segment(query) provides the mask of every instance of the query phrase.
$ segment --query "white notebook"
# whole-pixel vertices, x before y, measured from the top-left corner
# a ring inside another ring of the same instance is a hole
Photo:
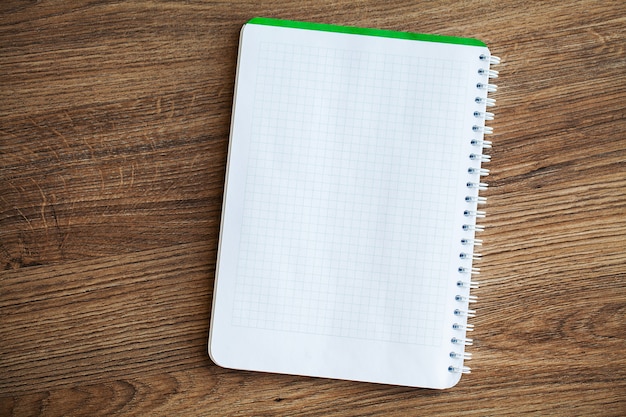
[[[245,23],[241,33],[208,350],[214,363],[229,368],[444,389],[455,385],[467,368],[471,308],[475,254],[477,218],[483,216],[479,191],[487,186],[480,178],[489,172],[480,165],[488,160],[485,121],[491,118],[485,107],[494,103],[486,94],[496,89],[488,80],[498,74],[489,67],[498,61],[480,40],[260,18]]]

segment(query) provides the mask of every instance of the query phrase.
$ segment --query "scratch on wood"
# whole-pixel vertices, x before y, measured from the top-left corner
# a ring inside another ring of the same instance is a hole
[[[83,136],[83,141],[90,151],[91,157],[93,159],[95,159],[94,153],[94,149],[88,142],[86,138],[86,137]]]
[[[158,183],[158,179],[159,179],[160,172],[159,168],[161,167],[161,163],[160,162],[155,165],[155,171],[154,176],[152,182],[154,183]]]
[[[195,164],[200,155],[197,154],[193,159],[191,163],[189,171],[192,172]]]
[[[51,127],[52,132],[56,134],[58,136],[63,140],[64,144],[67,148],[70,148],[70,145],[66,137],[57,130],[55,128]]]
[[[45,208],[47,204],[47,199],[42,189],[39,185],[33,178],[29,178],[33,183],[39,190],[42,200],[41,207],[40,211],[43,224],[47,234],[47,223],[45,215]]]
[[[64,178],[64,176],[59,174],[60,175],[58,175],[61,180],[62,180],[63,184],[64,191],[68,190],[67,189],[67,184]]]
[[[16,139],[19,139],[19,136],[9,131],[8,131],[1,129],[0,128],[0,132],[4,135],[9,135]]]
[[[15,209],[20,215],[27,223],[31,232],[34,232],[34,229],[31,222],[23,213],[17,206],[14,206]]]
[[[60,161],[60,159],[59,155],[52,147],[48,146],[47,148],[53,153],[58,161]]]
[[[65,110],[64,114],[69,121],[72,127],[75,127],[73,120],[70,116],[68,112],[66,111]]]
[[[153,152],[156,151],[156,147],[153,139],[146,134],[144,132],[144,135],[143,135],[147,142],[149,142]]]
[[[18,196],[21,192],[25,192],[25,191],[24,187],[20,186],[19,188],[13,184],[13,183],[9,181],[8,183],[18,194]]]
[[[63,235],[62,231],[56,211],[55,206],[56,198],[53,193],[51,196],[52,203],[50,206],[52,216],[54,221],[54,225],[57,235],[57,246],[63,257]]]
[[[176,184],[177,183],[173,182],[172,183],[163,193],[163,195],[169,195],[169,192],[173,189],[174,189]]]
[[[30,115],[28,118],[30,120],[32,124],[38,128],[43,130],[43,127],[36,122]]]

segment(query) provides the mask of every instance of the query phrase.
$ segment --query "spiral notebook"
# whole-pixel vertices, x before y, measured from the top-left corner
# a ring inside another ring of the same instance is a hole
[[[216,364],[228,368],[443,389],[455,385],[467,368],[471,309],[476,253],[477,218],[484,216],[479,191],[488,186],[480,179],[489,173],[481,164],[488,161],[485,120],[493,118],[485,109],[495,103],[487,94],[496,88],[489,80],[498,74],[489,65],[499,62],[480,40],[260,18],[254,18],[245,24],[241,32],[209,341],[209,354]]]

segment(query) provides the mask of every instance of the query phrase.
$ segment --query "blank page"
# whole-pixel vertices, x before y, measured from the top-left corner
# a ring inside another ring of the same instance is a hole
[[[460,240],[473,237],[462,226],[474,222],[463,214],[470,207],[464,198],[475,191],[468,189],[468,167],[480,164],[468,158],[476,149],[472,146],[477,74],[484,47],[248,23],[242,28],[209,348],[212,359],[223,367],[439,388],[454,385],[459,375],[449,373],[452,325],[462,319],[454,315],[460,266],[472,266],[458,256],[469,251]]]

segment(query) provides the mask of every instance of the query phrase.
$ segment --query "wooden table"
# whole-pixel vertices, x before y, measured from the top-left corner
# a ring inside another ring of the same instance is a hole
[[[78,1],[68,2],[3,1],[0,7],[0,386],[0,415],[331,415],[626,415],[626,55],[626,2],[531,3],[518,1],[423,2],[419,1],[173,2]],[[487,225],[476,323],[473,370],[452,390],[442,391],[227,370],[213,365],[206,351],[239,31],[245,20],[257,15],[339,24],[482,38],[502,60],[494,128]]]

